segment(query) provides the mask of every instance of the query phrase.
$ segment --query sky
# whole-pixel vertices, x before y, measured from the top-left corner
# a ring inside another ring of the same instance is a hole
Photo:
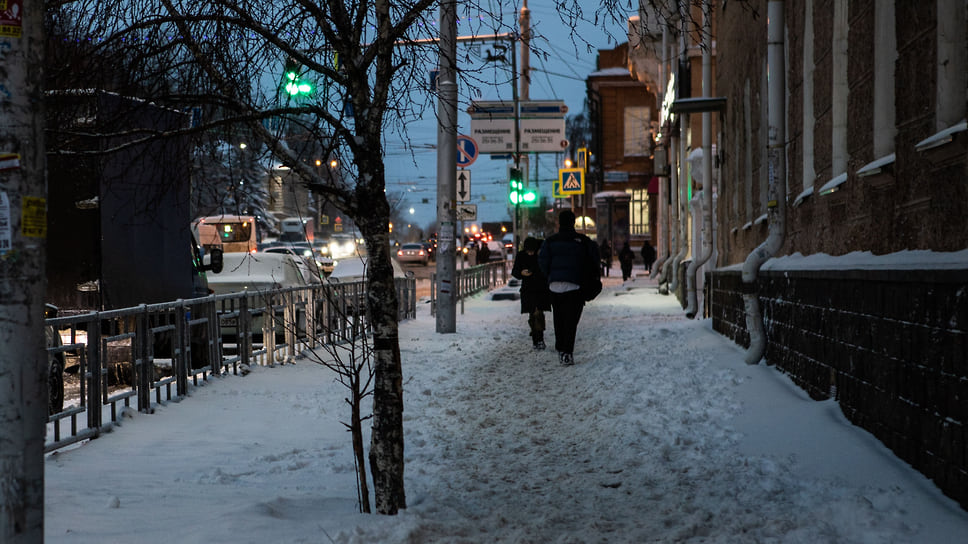
[[[399,335],[404,376],[405,477],[408,507],[395,517],[358,514],[350,438],[341,423],[348,415],[344,391],[329,370],[307,359],[206,381],[182,401],[157,406],[153,415],[125,410],[119,427],[95,440],[46,457],[45,543],[147,543],[491,543],[495,542],[586,543],[608,542],[963,543],[968,532],[968,513],[866,431],[849,424],[834,401],[815,402],[772,366],[745,364],[743,349],[711,330],[711,320],[687,320],[674,297],[658,295],[655,284],[636,266],[636,279],[623,283],[614,267],[600,296],[584,308],[572,367],[559,367],[554,350],[531,351],[526,317],[515,300],[493,300],[493,292],[468,300],[458,316],[456,334],[437,334],[428,303],[419,304],[417,318],[402,322]]]
[[[584,20],[564,23],[552,2],[530,2],[532,28],[535,35],[532,46],[546,55],[530,55],[533,71],[530,87],[530,98],[536,100],[563,100],[568,108],[568,116],[583,111],[586,87],[585,78],[596,70],[597,49],[611,49],[627,40],[625,25],[605,18],[594,24],[595,12],[600,7],[597,1],[583,0],[578,3],[584,7]],[[409,143],[419,150],[413,157],[398,134],[388,133],[386,175],[388,192],[392,201],[399,200],[403,215],[423,227],[436,220],[436,164],[437,122],[434,111],[426,112],[422,121],[408,124]],[[507,203],[507,160],[491,160],[488,155],[480,155],[471,166],[471,203],[478,204],[478,220],[483,221],[510,221]],[[551,179],[556,177],[563,155],[546,153],[538,156],[539,186],[546,197],[551,198]],[[479,100],[509,100],[513,97],[511,84],[491,86],[481,86]],[[458,44],[458,56],[463,68],[473,65],[474,55],[467,44]],[[467,103],[458,106],[460,133],[470,134],[470,116],[466,113]],[[504,26],[514,24],[519,14],[509,8],[503,15]],[[494,68],[492,81],[507,80],[510,71]],[[469,89],[460,89],[461,100],[465,100]],[[533,159],[528,173],[533,179],[534,165]],[[460,25],[458,34],[463,36],[466,25]],[[485,71],[479,77],[486,78],[489,72]]]

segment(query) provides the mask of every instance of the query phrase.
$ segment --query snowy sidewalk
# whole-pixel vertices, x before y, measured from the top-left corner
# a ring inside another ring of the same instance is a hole
[[[583,313],[572,367],[560,367],[555,351],[532,352],[519,301],[470,300],[458,322],[458,334],[438,335],[425,306],[400,328],[405,380],[406,475],[409,509],[394,517],[356,515],[349,437],[338,424],[345,416],[344,393],[323,368],[308,363],[257,370],[245,378],[229,377],[194,392],[192,398],[149,415],[138,414],[110,435],[47,460],[47,542],[339,542],[343,543],[466,542],[807,542],[959,542],[968,534],[968,515],[867,433],[847,423],[834,402],[813,402],[771,367],[744,365],[740,348],[709,330],[709,321],[686,321],[674,297],[660,296],[646,277],[621,286],[615,280]]]

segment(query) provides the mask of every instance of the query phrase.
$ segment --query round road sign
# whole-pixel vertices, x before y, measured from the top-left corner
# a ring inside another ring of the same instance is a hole
[[[462,168],[467,167],[474,163],[478,155],[478,145],[474,139],[465,135],[457,135],[457,166]]]

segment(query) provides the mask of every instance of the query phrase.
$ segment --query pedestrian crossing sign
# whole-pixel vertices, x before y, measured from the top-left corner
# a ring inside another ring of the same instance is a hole
[[[554,196],[560,198],[585,193],[585,173],[583,168],[567,168],[565,169],[560,169],[558,179],[555,185],[555,189]]]

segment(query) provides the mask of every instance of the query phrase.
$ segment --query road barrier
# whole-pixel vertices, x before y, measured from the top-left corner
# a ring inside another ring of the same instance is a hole
[[[60,356],[79,378],[79,392],[68,396],[65,409],[49,416],[46,453],[99,435],[117,423],[121,411],[135,406],[139,412],[152,413],[154,405],[180,400],[201,381],[230,373],[238,375],[250,364],[271,366],[301,357],[303,350],[355,340],[370,333],[364,281],[281,289],[263,292],[226,294],[46,319],[46,324],[63,340],[48,347],[49,357]],[[416,279],[395,278],[399,320],[412,319],[416,313]]]
[[[511,261],[503,260],[456,270],[456,284],[455,301],[461,301],[465,298],[507,283],[510,277]],[[437,290],[436,272],[431,277],[431,315],[435,315],[437,302]],[[460,312],[463,313],[463,305]]]

